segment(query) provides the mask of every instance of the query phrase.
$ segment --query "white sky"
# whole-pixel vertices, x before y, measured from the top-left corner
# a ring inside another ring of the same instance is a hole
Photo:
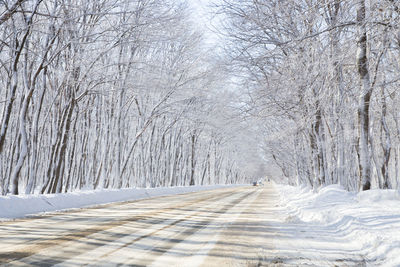
[[[207,13],[207,5],[210,4],[211,1],[209,0],[189,0],[190,5],[198,12],[201,17],[205,18]]]
[[[193,10],[193,21],[198,22],[200,27],[204,28],[205,36],[207,38],[207,42],[211,44],[215,44],[218,42],[218,38],[217,34],[213,32],[212,27],[210,21],[210,19],[212,15],[210,14],[211,10],[212,9],[208,6],[211,4],[216,1],[214,0],[188,0],[188,1],[191,6]]]

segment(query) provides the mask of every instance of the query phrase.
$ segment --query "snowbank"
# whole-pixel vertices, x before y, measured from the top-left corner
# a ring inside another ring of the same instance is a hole
[[[161,188],[139,189],[104,190],[90,191],[84,191],[64,194],[42,195],[8,196],[0,196],[0,220],[12,219],[24,217],[30,215],[46,212],[56,211],[75,208],[79,208],[96,205],[114,202],[128,201],[149,198],[153,197],[170,195],[216,189],[226,187],[231,187],[236,185],[215,185],[211,186],[195,186],[181,187]]]
[[[287,222],[295,222],[300,224],[317,225],[324,227],[324,234],[336,239],[339,237],[344,246],[351,244],[353,248],[363,255],[366,261],[367,265],[376,266],[400,266],[400,195],[398,191],[394,190],[372,190],[358,193],[348,192],[337,185],[326,186],[315,193],[306,188],[298,188],[285,185],[275,185],[280,194],[281,204],[288,212]],[[312,232],[312,228],[308,231]]]

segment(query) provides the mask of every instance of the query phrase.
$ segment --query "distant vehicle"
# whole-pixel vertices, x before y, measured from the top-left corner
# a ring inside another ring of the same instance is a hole
[[[259,184],[256,182],[257,181],[253,182],[253,186],[257,186]]]

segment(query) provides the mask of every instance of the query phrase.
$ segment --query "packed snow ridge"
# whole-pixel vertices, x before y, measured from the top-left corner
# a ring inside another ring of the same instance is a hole
[[[356,193],[347,191],[337,185],[332,185],[321,188],[317,193],[305,187],[294,187],[286,185],[275,185],[280,194],[282,208],[287,212],[287,222],[298,225],[298,228],[304,225],[308,226],[299,234],[319,240],[319,246],[324,243],[325,249],[346,253],[350,251],[362,255],[368,266],[400,266],[400,195],[398,190],[372,190]],[[312,244],[302,244],[306,246],[312,246]]]

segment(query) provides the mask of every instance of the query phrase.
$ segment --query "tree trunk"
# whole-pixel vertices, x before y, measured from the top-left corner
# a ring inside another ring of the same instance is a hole
[[[190,177],[190,181],[189,185],[191,186],[195,185],[195,181],[194,177],[195,173],[195,154],[196,136],[196,132],[195,130],[191,137],[191,168]]]
[[[369,142],[370,137],[369,128],[369,123],[370,119],[369,115],[370,101],[372,93],[372,88],[370,80],[370,76],[368,67],[367,44],[366,17],[366,12],[365,1],[361,0],[357,12],[357,20],[359,31],[359,39],[357,43],[357,68],[361,85],[361,93],[359,101],[358,113],[359,133],[360,138],[359,141],[359,152],[360,156],[359,169],[360,169],[362,190],[369,190],[371,187],[371,168]]]

